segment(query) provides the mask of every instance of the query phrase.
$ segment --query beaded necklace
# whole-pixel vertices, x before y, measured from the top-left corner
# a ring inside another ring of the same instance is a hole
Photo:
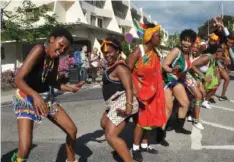
[[[52,60],[48,60],[50,59],[45,58],[44,63],[42,75],[42,79],[41,77],[42,81],[42,83],[44,83],[48,75],[48,73],[52,71],[54,67],[54,59]]]
[[[54,67],[54,59],[48,59],[48,58],[47,56],[44,60],[43,70],[41,79],[42,81],[43,84],[48,76],[48,73],[52,71]],[[46,44],[44,44],[45,49],[46,48]]]

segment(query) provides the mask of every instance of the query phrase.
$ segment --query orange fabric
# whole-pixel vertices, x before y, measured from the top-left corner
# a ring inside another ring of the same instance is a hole
[[[103,47],[103,51],[106,52],[107,50],[108,43],[109,44],[113,43],[111,42],[113,41],[109,41],[103,40],[101,47]]]
[[[143,109],[139,109],[138,124],[142,127],[154,127],[158,126],[161,127],[164,123],[165,125],[166,120],[165,101],[163,84],[162,75],[160,67],[160,59],[156,52],[154,51],[150,51],[138,60],[132,73],[133,81],[138,92],[138,99],[145,104],[145,108]]]

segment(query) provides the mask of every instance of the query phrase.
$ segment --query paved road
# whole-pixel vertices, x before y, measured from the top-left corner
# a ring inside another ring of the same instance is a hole
[[[204,122],[205,130],[199,131],[190,124],[192,123],[186,123],[185,127],[192,131],[192,135],[185,135],[177,134],[173,131],[168,133],[167,138],[171,146],[167,148],[154,144],[152,145],[160,152],[157,155],[143,154],[145,162],[159,162],[163,161],[174,162],[203,162],[207,161],[218,162],[222,161],[229,162],[233,162],[234,156],[234,103],[230,102],[220,102],[218,101],[211,110],[203,109],[201,111],[201,117]],[[108,162],[121,161],[117,158],[112,156],[111,152],[113,151],[104,140],[103,132],[99,125],[99,121],[104,108],[104,104],[102,98],[100,89],[93,89],[73,94],[62,95],[58,97],[63,106],[74,121],[78,128],[77,149],[77,158],[80,158],[80,161],[99,162],[103,161]],[[40,124],[35,124],[34,131],[34,139],[31,153],[29,158],[29,162],[65,162],[64,148],[65,134],[46,119]],[[6,105],[2,107],[1,122],[2,129],[1,134],[2,139],[1,144],[2,162],[9,162],[9,159],[13,151],[17,149],[18,134],[17,133],[17,125],[11,105]],[[123,136],[127,142],[130,149],[132,143],[132,139],[134,124],[130,122],[124,132]],[[227,96],[234,101],[234,96],[233,92],[234,88],[234,81],[232,81],[228,91]],[[151,140],[153,144],[154,135]]]

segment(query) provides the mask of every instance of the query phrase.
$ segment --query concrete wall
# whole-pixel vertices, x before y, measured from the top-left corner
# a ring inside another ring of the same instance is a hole
[[[11,43],[6,43],[2,44],[2,45],[4,49],[4,53],[5,57],[2,61],[1,59],[2,68],[2,71],[11,70],[13,70],[21,65],[23,59],[22,58],[23,55],[22,44],[18,43],[14,43],[15,42]]]

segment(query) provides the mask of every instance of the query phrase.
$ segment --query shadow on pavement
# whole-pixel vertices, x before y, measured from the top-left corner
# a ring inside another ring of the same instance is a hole
[[[15,149],[3,155],[1,159],[2,162],[10,162],[11,160],[11,158],[13,154],[14,153],[18,151],[18,148],[15,148]],[[32,145],[30,151],[36,147],[38,146],[34,144],[32,144]]]
[[[99,140],[96,138],[102,137],[104,135],[104,131],[102,130],[97,130],[93,132],[80,136],[82,137],[77,138],[76,143],[76,154],[80,156],[79,160],[77,161],[82,162],[87,162],[88,160],[88,156],[89,158],[92,154],[93,152],[85,145],[89,142],[92,141],[100,143],[104,142],[106,140]],[[56,162],[62,162],[66,161],[66,153],[65,144],[62,144],[57,154]]]
[[[83,135],[76,140],[76,154],[80,156],[79,161],[80,162],[87,162],[89,157],[93,154],[92,150],[88,147],[85,145],[89,142],[92,141],[100,143],[105,142],[105,140],[98,140],[97,138],[101,137],[104,135],[104,131],[102,130],[97,130],[93,132]],[[129,150],[129,152],[132,147],[133,141],[133,136],[135,125],[135,123],[133,122],[128,122],[128,123],[123,131],[120,136],[126,143]],[[65,144],[62,144],[57,154],[56,162],[63,162],[65,161],[67,156],[66,155]],[[118,152],[112,151],[111,153],[115,161],[119,162],[123,162],[123,161],[117,153]],[[148,143],[155,143],[155,137],[157,133],[156,129],[154,129],[150,135],[150,142]]]

